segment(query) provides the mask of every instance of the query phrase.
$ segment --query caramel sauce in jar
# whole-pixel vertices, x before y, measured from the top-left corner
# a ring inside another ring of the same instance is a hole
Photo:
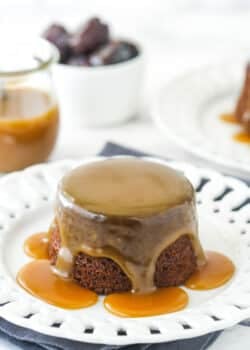
[[[51,152],[54,147],[57,137],[59,121],[59,114],[57,105],[53,102],[52,97],[45,92],[34,88],[20,88],[6,88],[0,96],[0,172],[5,172],[17,170],[36,163],[46,161]]]
[[[27,255],[33,258],[38,259],[48,259],[48,233],[46,232],[40,232],[42,233],[33,234],[32,236],[28,237],[24,243],[24,250]]]
[[[231,279],[235,271],[235,267],[232,261],[227,257],[217,252],[207,251],[206,254],[206,262],[204,266],[199,267],[195,273],[186,281],[185,286],[191,289],[198,290],[208,290],[213,289],[219,287],[223,285]]]
[[[69,279],[63,279],[54,274],[49,261],[47,260],[35,260],[23,266],[18,272],[17,279],[18,284],[31,294],[45,301],[50,304],[67,309],[77,309],[93,305],[98,301],[98,296],[93,292],[83,288]]]
[[[125,317],[136,317],[153,316],[168,313],[174,312],[185,308],[188,303],[188,296],[186,292],[182,289],[178,287],[170,287],[168,288],[160,288],[155,291],[151,293],[145,294],[125,293],[121,293],[111,294],[105,297],[104,301],[104,305],[107,310],[112,313],[118,316]]]

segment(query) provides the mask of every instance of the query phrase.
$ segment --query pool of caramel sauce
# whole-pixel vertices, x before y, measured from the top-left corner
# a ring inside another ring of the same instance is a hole
[[[42,232],[29,236],[24,243],[24,252],[30,257],[36,259],[49,259],[48,252],[48,243],[49,239],[48,234],[47,232]]]
[[[243,131],[238,132],[233,135],[233,140],[237,141],[238,142],[243,143],[250,144],[250,136],[246,131],[242,130]],[[228,114],[223,114],[220,116],[220,120],[221,120],[224,122],[234,124],[240,124],[236,118],[235,118],[234,114],[230,113],[226,113]]]
[[[4,92],[0,97],[0,172],[6,172],[21,169],[33,164],[42,162],[46,160],[51,152],[55,144],[57,136],[59,121],[59,112],[57,106],[49,95],[41,90],[37,89],[22,87],[24,88],[6,88]]]
[[[57,276],[57,275],[53,273],[49,260],[39,259],[30,262],[22,267],[17,276],[17,280],[20,286],[22,286],[26,291],[50,304],[67,309],[77,309],[87,307],[95,304],[99,297],[93,292],[83,288],[71,280],[69,279],[66,280]]]
[[[49,261],[44,259],[48,257],[48,233],[39,233],[31,236],[24,242],[24,249],[27,254],[35,259],[20,269],[17,276],[17,280],[20,286],[33,295],[51,304],[68,309],[75,309],[90,306],[97,302],[98,296],[94,293],[79,286],[70,279],[63,279],[54,274]],[[127,293],[117,293],[106,296],[104,300],[104,307],[110,312],[121,317],[141,317],[158,315],[177,311],[186,307],[188,303],[188,293],[179,287],[171,287],[169,288],[160,288],[153,292],[145,294]],[[207,290],[219,287],[229,281],[232,277],[235,271],[235,267],[233,263],[229,258],[218,252],[206,251],[206,264],[201,266],[197,270],[185,283],[185,287],[195,290]]]
[[[222,254],[217,252],[211,251],[206,251],[206,264],[198,268],[192,275],[185,283],[185,287],[196,290],[207,290],[216,288],[221,286],[229,281],[232,277],[235,271],[235,267],[233,263],[229,258]]]
[[[175,312],[184,308],[187,306],[189,300],[188,295],[182,288],[178,287],[171,287],[167,288],[158,288],[155,292],[149,293],[143,295],[129,292],[125,293],[119,293],[111,294],[105,297],[104,301],[104,305],[105,309],[117,316],[126,317],[141,317],[157,315],[168,313]]]

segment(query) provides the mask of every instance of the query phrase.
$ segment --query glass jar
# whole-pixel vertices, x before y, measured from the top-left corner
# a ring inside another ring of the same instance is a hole
[[[59,112],[53,88],[51,76],[51,65],[58,60],[59,55],[57,49],[45,40],[38,39],[33,42],[24,42],[13,45],[13,41],[9,44],[1,46],[0,65],[0,172],[7,172],[21,169],[33,164],[43,162],[47,160],[53,149],[57,138],[59,122]]]

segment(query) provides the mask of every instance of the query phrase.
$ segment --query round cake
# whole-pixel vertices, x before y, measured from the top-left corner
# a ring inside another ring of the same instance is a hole
[[[53,270],[61,276],[71,278],[83,287],[94,291],[99,294],[108,294],[116,292],[134,291],[140,293],[146,293],[160,287],[178,286],[184,283],[197,268],[205,262],[204,253],[199,241],[195,202],[195,193],[191,184],[182,174],[160,162],[131,157],[114,157],[90,162],[71,171],[61,180],[58,188],[54,220],[49,230],[49,255]]]

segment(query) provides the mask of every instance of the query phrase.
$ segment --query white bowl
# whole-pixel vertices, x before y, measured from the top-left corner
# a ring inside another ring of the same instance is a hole
[[[53,77],[63,121],[74,125],[94,127],[105,126],[120,123],[134,116],[138,110],[142,85],[143,71],[143,56],[140,48],[139,51],[139,56],[124,62],[106,66],[94,67],[83,67],[60,64],[56,64],[53,68]]]

